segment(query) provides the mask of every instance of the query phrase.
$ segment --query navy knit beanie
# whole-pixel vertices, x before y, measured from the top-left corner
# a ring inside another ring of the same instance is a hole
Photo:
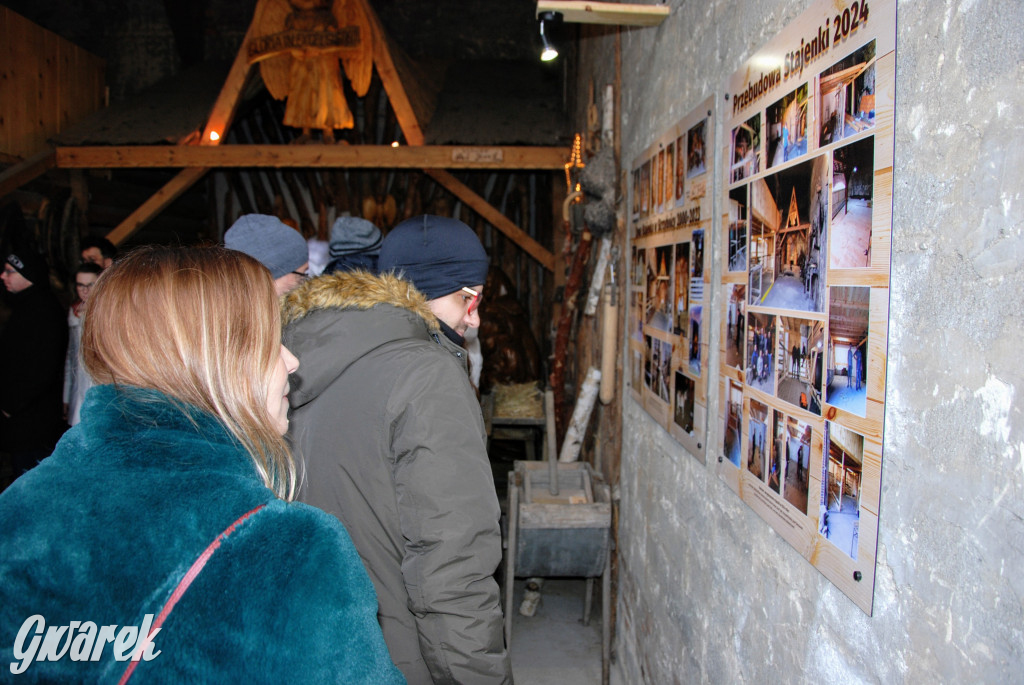
[[[392,229],[383,240],[378,265],[380,274],[392,271],[408,280],[430,300],[450,294],[463,287],[484,284],[487,275],[489,259],[475,232],[465,224],[453,218],[425,215],[403,221]]]
[[[12,266],[19,274],[34,285],[48,285],[49,268],[43,258],[28,249],[10,253],[6,258],[6,262]]]
[[[274,216],[255,214],[247,214],[238,218],[225,234],[225,246],[230,249],[240,251],[256,259],[268,268],[275,280],[298,269],[309,261],[308,246],[301,234]]]

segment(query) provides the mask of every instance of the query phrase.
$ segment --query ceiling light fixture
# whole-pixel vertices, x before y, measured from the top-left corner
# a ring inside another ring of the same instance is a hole
[[[552,12],[559,14],[559,19],[571,23],[606,24],[615,25],[652,26],[660,24],[671,13],[671,8],[663,3],[653,5],[632,3],[604,2],[593,0],[537,0],[537,16]]]
[[[561,20],[561,15],[556,12],[544,12],[538,15],[540,22],[540,34],[542,42],[542,49],[540,57],[541,61],[547,62],[555,59],[558,55],[558,51],[552,44],[545,33],[545,24],[549,22],[553,24]]]

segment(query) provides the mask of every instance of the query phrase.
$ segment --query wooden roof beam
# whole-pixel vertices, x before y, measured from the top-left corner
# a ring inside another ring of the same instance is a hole
[[[183,145],[62,147],[56,149],[56,165],[60,168],[190,168],[197,167],[220,168],[416,168],[536,170],[563,171],[567,155],[566,149],[559,147],[477,146],[436,146],[312,145],[233,144],[221,146],[187,146]]]
[[[212,109],[200,141],[200,146],[217,146],[223,141],[236,113],[244,85],[250,69],[247,59],[246,49],[254,31],[252,21],[235,58],[228,76]],[[205,175],[210,167],[187,167],[177,175],[110,232],[106,236],[114,245],[118,245],[139,229]],[[199,149],[199,146],[183,146],[177,149]],[[217,132],[217,137],[211,137],[210,132]],[[146,148],[133,148],[139,150]]]
[[[209,170],[205,168],[189,168],[180,172],[168,183],[110,232],[105,237],[117,246],[186,191]]]
[[[33,180],[55,166],[56,162],[55,154],[53,149],[48,148],[12,166],[0,173],[0,198],[16,190],[23,185]]]
[[[401,50],[388,37],[376,13],[366,0],[353,0],[361,3],[374,32],[374,63],[400,127],[407,143],[414,146],[424,145],[425,139],[423,129],[432,114],[437,95],[422,87],[418,79],[409,79],[408,89],[401,77],[400,67],[406,70],[412,65]]]
[[[210,113],[199,144],[211,146],[218,145],[224,140],[236,114],[241,98],[242,92],[251,69],[248,59],[248,46],[255,30],[254,22],[251,22],[227,77]]]

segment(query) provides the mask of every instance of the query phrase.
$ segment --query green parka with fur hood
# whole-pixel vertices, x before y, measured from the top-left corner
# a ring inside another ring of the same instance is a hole
[[[375,276],[358,271],[319,277],[290,292],[284,300],[285,345],[301,360],[292,378],[290,440],[306,471],[300,499],[337,516],[348,530],[378,592],[380,622],[391,656],[410,683],[512,683],[511,669],[503,637],[498,588],[493,576],[501,556],[498,503],[486,451],[486,437],[479,404],[468,380],[465,351],[444,336],[423,295],[408,282],[391,275]]]

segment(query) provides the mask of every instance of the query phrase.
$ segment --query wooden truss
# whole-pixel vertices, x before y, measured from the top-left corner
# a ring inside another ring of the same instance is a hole
[[[200,137],[178,145],[155,146],[59,147],[0,173],[0,195],[13,189],[55,166],[59,168],[182,168],[180,172],[106,236],[118,245],[159,213],[213,168],[246,168],[259,167],[292,168],[330,167],[337,168],[419,168],[527,252],[548,271],[555,272],[555,255],[537,242],[502,213],[450,173],[447,169],[545,169],[563,171],[569,150],[553,147],[425,146],[423,123],[429,120],[436,103],[436,96],[421,85],[422,80],[410,77],[415,68],[401,50],[391,42],[367,0],[349,0],[362,3],[374,34],[374,64],[407,144],[403,147],[380,146],[302,145],[220,145],[232,123],[251,68],[245,51],[254,34],[254,24],[249,28]]]

